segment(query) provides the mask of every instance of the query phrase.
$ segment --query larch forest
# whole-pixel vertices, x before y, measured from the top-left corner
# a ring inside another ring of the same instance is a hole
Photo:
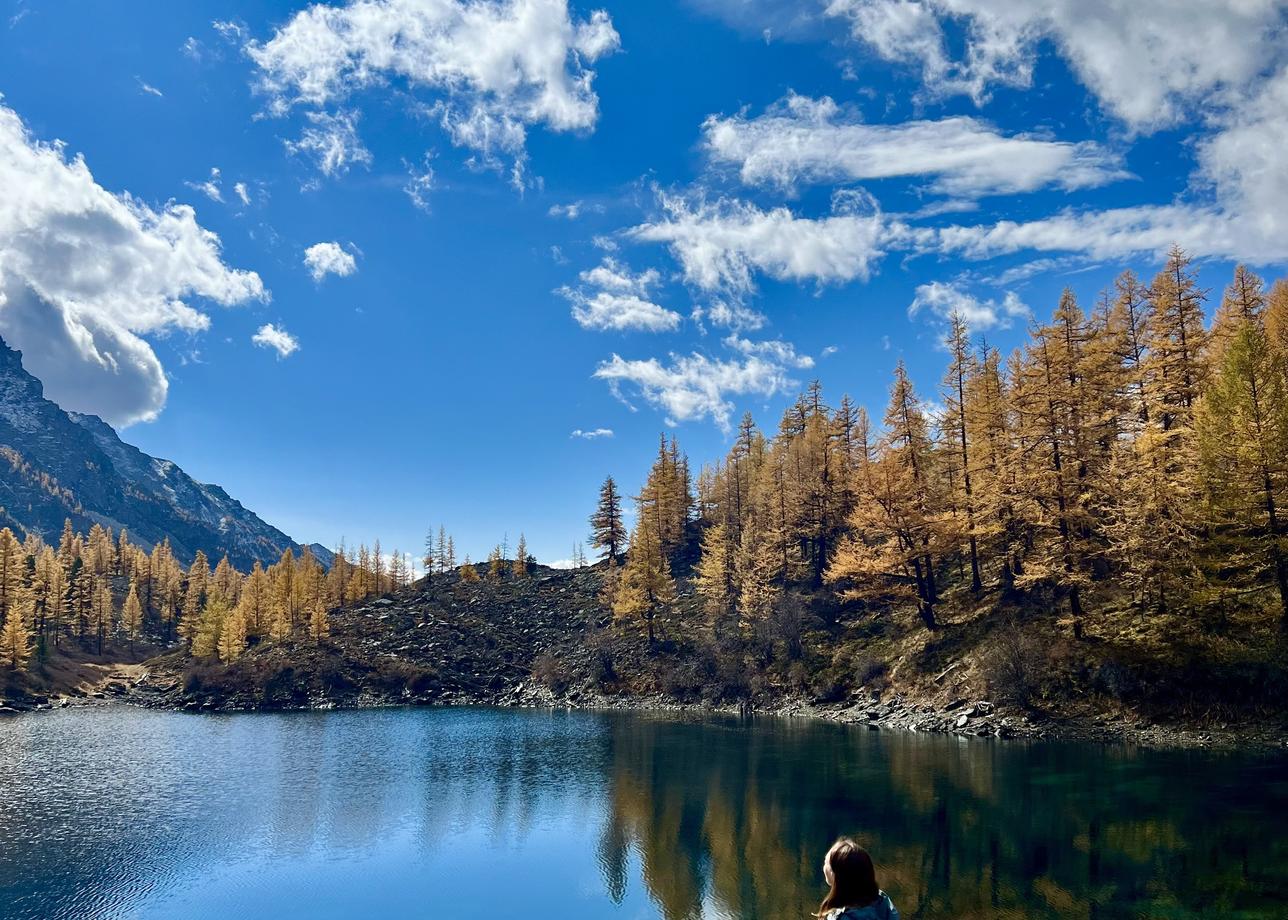
[[[694,471],[675,438],[662,436],[648,479],[630,496],[609,476],[589,521],[596,563],[577,546],[574,571],[594,576],[592,608],[571,642],[594,651],[586,668],[572,655],[537,649],[525,668],[557,693],[580,681],[623,693],[656,692],[720,702],[798,697],[834,701],[865,687],[925,685],[953,660],[967,660],[988,694],[1023,707],[1059,706],[1085,693],[1110,701],[1159,701],[1188,716],[1260,705],[1259,694],[1283,688],[1288,608],[1288,280],[1270,284],[1242,266],[1218,294],[1202,287],[1187,254],[1176,248],[1149,282],[1125,271],[1090,305],[1066,290],[1046,321],[1032,323],[1024,347],[1003,355],[953,315],[943,345],[947,367],[937,387],[915,387],[901,364],[895,368],[884,415],[875,420],[844,396],[835,401],[813,382],[771,430],[745,415],[727,455]],[[372,618],[371,599],[437,591],[453,595],[545,577],[520,540],[499,542],[485,561],[459,560],[447,530],[432,527],[418,559],[380,546],[338,547],[328,570],[307,552],[244,572],[200,552],[185,566],[163,541],[147,551],[103,527],[75,534],[69,523],[56,546],[0,529],[0,664],[14,681],[66,652],[130,660],[158,654],[206,677],[274,648],[287,659],[342,648],[331,621],[342,612]],[[1220,300],[1210,325],[1203,318],[1211,300]]]

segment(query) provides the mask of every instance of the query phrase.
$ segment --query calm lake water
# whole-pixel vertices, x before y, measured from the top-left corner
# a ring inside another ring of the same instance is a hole
[[[464,709],[202,716],[121,708],[61,710],[0,721],[0,915],[6,918],[505,917],[544,918],[804,918],[821,897],[820,856],[837,834],[851,833],[871,846],[883,884],[907,918],[1034,917],[1288,917],[1288,758],[1060,744],[965,740],[791,721]]]

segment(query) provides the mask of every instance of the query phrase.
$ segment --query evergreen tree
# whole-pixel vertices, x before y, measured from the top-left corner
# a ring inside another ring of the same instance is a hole
[[[622,516],[621,496],[612,477],[608,475],[601,487],[597,509],[590,519],[591,531],[591,545],[603,550],[603,558],[607,558],[615,562],[619,560],[628,538]]]

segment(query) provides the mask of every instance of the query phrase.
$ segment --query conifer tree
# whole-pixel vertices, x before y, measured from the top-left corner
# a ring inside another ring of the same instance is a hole
[[[213,594],[208,600],[197,619],[197,624],[193,633],[191,653],[194,658],[213,658],[218,656],[221,644],[220,640],[224,625],[230,614],[227,600],[219,594]]]
[[[201,613],[205,606],[209,589],[210,568],[204,551],[198,550],[188,573],[186,593],[184,597],[180,627],[180,635],[191,645]]]
[[[902,362],[897,365],[885,419],[886,430],[850,521],[850,534],[839,548],[826,574],[827,581],[843,583],[842,595],[851,600],[915,599],[919,614],[927,628],[935,629],[938,594],[934,561],[939,548],[937,483],[931,478],[932,449],[926,417]]]
[[[309,635],[316,643],[330,636],[330,626],[327,606],[320,596],[309,603]]]
[[[471,561],[467,553],[464,563],[461,567],[460,572],[460,577],[462,582],[472,583],[480,580],[479,575],[476,568]]]
[[[591,545],[603,550],[603,558],[607,558],[615,562],[619,560],[628,538],[622,516],[621,496],[612,477],[608,475],[601,487],[599,499],[595,513],[590,517],[591,533]]]
[[[522,532],[521,533],[516,551],[516,556],[512,564],[512,570],[515,577],[518,578],[526,577],[528,573],[528,554],[526,540]]]
[[[0,666],[16,671],[26,669],[31,656],[31,631],[17,602],[11,604],[0,628]]]
[[[128,639],[132,656],[134,650],[135,642],[139,637],[142,629],[143,613],[136,586],[132,580],[122,609],[121,620],[121,629]]]
[[[425,534],[424,551],[422,562],[425,573],[426,584],[432,584],[434,574],[437,569],[438,557],[435,540],[435,533],[432,527]]]
[[[499,544],[490,551],[488,559],[488,574],[491,579],[498,580],[502,578],[504,573],[504,565],[503,550]]]
[[[702,549],[695,580],[696,588],[703,601],[703,607],[708,623],[718,637],[732,617],[734,607],[735,591],[732,548],[729,544],[727,525],[721,522],[707,528],[702,537]]]
[[[0,620],[4,619],[17,602],[22,585],[24,563],[22,555],[22,546],[9,528],[0,529]]]
[[[1196,421],[1202,473],[1211,517],[1209,542],[1219,555],[1212,568],[1217,581],[1242,587],[1268,581],[1277,591],[1281,626],[1288,631],[1288,542],[1283,517],[1288,501],[1288,380],[1284,372],[1284,360],[1272,351],[1258,314],[1249,312],[1223,343],[1223,358],[1212,385],[1198,409]]]
[[[261,637],[267,634],[273,605],[271,584],[267,573],[260,562],[256,561],[243,584],[238,604],[245,631],[248,636]]]
[[[950,317],[950,328],[945,342],[950,356],[950,364],[945,380],[944,393],[945,415],[943,428],[951,440],[951,448],[959,465],[958,488],[960,492],[960,506],[964,514],[964,529],[967,539],[972,591],[978,593],[982,588],[976,520],[975,498],[972,481],[974,463],[972,459],[973,435],[969,433],[966,391],[968,379],[974,372],[967,325],[962,315],[955,310]]]
[[[1268,343],[1272,351],[1288,362],[1288,279],[1279,279],[1272,286],[1266,300],[1264,322]]]
[[[245,607],[239,602],[238,606],[232,610],[225,616],[219,634],[217,649],[219,660],[226,664],[236,660],[245,651],[247,640],[247,626],[245,614]]]
[[[102,655],[106,638],[112,633],[114,626],[115,611],[113,598],[105,576],[100,576],[94,580],[91,613],[91,630],[96,642],[98,655]]]
[[[1206,299],[1206,292],[1198,287],[1197,277],[1190,269],[1191,259],[1178,247],[1172,247],[1165,269],[1158,274],[1150,288],[1152,310],[1147,336],[1146,385],[1161,417],[1160,422],[1164,433],[1190,426],[1190,415],[1205,382],[1205,367],[1201,358],[1205,343],[1202,302]]]
[[[657,527],[657,515],[650,513],[641,500],[636,526],[631,538],[631,548],[616,587],[613,608],[614,615],[621,621],[644,624],[649,646],[655,646],[657,621],[665,616],[675,599],[675,588],[661,535]]]

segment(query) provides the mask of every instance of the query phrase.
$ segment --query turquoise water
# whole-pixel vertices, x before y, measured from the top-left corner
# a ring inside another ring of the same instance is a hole
[[[820,856],[837,833],[853,834],[871,846],[884,885],[907,917],[1288,917],[1288,757],[1142,750],[1125,747],[967,740],[790,721],[471,709],[194,716],[109,707],[48,712],[0,721],[0,915],[6,918],[505,917],[560,918],[804,918],[821,897]]]

